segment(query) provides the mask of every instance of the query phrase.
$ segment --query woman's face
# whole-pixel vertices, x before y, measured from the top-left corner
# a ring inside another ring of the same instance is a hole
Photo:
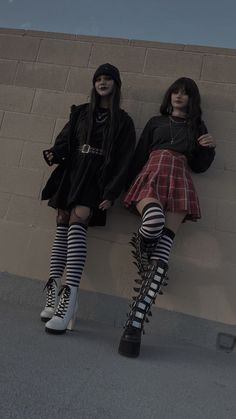
[[[184,89],[181,89],[175,92],[172,92],[171,97],[171,104],[173,108],[173,110],[178,110],[185,111],[187,108],[189,100],[189,97],[186,93]]]
[[[110,76],[106,75],[102,75],[98,77],[95,82],[95,88],[97,93],[102,97],[110,96],[113,90],[114,85],[114,81]]]

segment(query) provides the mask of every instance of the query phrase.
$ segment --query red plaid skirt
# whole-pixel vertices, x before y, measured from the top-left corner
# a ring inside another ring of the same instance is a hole
[[[188,165],[187,160],[185,156],[177,152],[169,150],[155,150],[151,152],[148,161],[135,179],[124,198],[124,206],[129,207],[145,198],[156,198],[162,205],[164,211],[177,212],[187,211],[186,219],[194,221],[201,218],[201,214],[198,197],[194,186]]]

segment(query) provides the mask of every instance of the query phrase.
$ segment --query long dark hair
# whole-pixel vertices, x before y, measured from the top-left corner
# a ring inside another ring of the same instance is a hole
[[[181,77],[174,82],[168,89],[165,94],[160,108],[160,113],[163,115],[171,115],[172,111],[171,98],[172,93],[176,93],[182,90],[188,95],[189,99],[186,113],[188,114],[186,116],[188,124],[191,128],[195,136],[198,136],[200,127],[202,123],[201,99],[198,87],[194,80],[190,78],[185,77]]]
[[[109,145],[116,131],[117,124],[119,123],[119,114],[121,95],[120,87],[114,82],[113,88],[110,99],[110,113],[107,124],[106,124],[104,132],[104,137],[103,146],[105,149],[109,149]],[[89,106],[88,109],[88,126],[86,138],[86,143],[89,143],[90,138],[92,131],[95,119],[96,111],[100,104],[101,97],[97,92],[94,86],[91,91]]]

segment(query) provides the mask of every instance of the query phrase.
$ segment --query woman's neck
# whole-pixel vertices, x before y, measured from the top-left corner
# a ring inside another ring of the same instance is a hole
[[[109,109],[110,107],[110,98],[108,97],[101,97],[99,105],[101,108],[105,108]]]
[[[172,112],[171,116],[182,118],[186,118],[187,115],[186,112],[183,111],[178,109],[174,109]]]

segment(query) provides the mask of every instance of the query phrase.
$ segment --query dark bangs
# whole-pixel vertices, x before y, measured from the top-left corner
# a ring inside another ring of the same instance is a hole
[[[180,91],[182,91],[189,96],[189,103],[187,111],[187,115],[190,119],[196,117],[196,114],[201,116],[200,101],[200,95],[198,87],[194,80],[189,78],[183,77],[176,80],[168,89],[163,99],[160,109],[161,114],[168,115],[172,113],[171,106],[171,97],[172,93],[177,93]]]

